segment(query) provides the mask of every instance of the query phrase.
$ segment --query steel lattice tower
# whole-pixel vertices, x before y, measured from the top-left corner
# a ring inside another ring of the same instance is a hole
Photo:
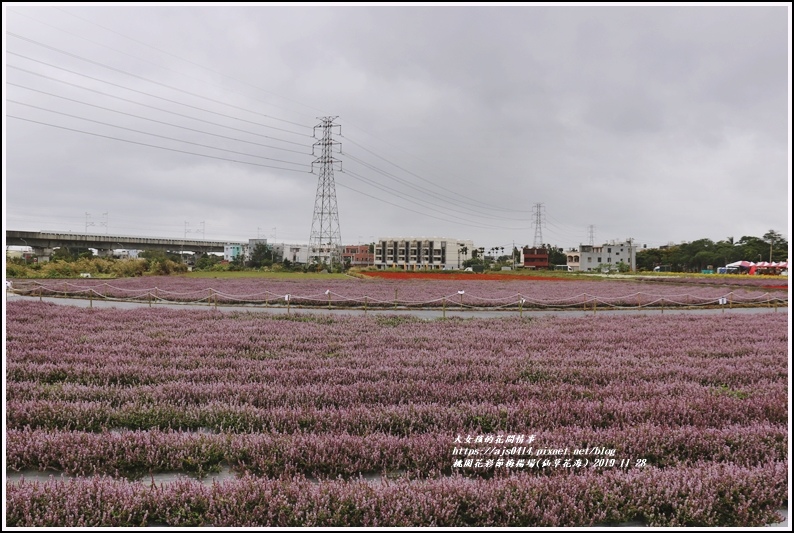
[[[533,207],[533,214],[535,218],[534,224],[535,226],[535,234],[534,238],[533,247],[537,248],[543,246],[542,230],[543,220],[544,222],[543,213],[543,203],[536,203]]]
[[[315,165],[319,165],[319,173],[309,247],[310,245],[309,257],[319,263],[327,259],[330,264],[338,260],[338,251],[341,241],[333,168],[334,164],[338,163],[341,172],[341,161],[333,158],[333,145],[341,145],[332,138],[331,131],[334,126],[333,121],[338,117],[320,117],[321,123],[314,127],[315,135],[318,128],[322,128],[322,138],[313,145],[312,154],[316,158],[312,163],[312,173],[314,173]],[[318,147],[320,152],[317,156]]]

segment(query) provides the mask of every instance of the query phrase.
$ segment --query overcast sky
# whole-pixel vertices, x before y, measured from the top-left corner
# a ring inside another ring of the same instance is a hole
[[[527,6],[245,6],[35,5],[4,3],[4,212],[6,229],[226,240],[265,238],[272,242],[309,242],[319,174],[318,149],[320,117],[334,116],[334,175],[342,244],[364,243],[386,236],[435,236],[468,239],[482,247],[534,244],[535,238],[566,249],[590,242],[591,230],[596,244],[626,238],[654,247],[671,242],[762,235],[772,228],[790,239],[791,211],[790,8],[786,5],[694,7]]]

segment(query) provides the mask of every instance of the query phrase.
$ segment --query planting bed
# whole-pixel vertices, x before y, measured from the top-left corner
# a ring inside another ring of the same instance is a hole
[[[12,302],[7,305],[6,430],[8,468],[17,471],[43,470],[77,476],[69,480],[7,482],[6,511],[9,526],[120,526],[149,525],[279,526],[578,526],[636,521],[649,525],[750,526],[775,523],[788,491],[788,329],[786,313],[760,313],[754,321],[741,316],[594,316],[425,321],[403,316],[336,317],[142,308],[130,311],[75,308],[31,301]],[[239,477],[208,485],[190,479],[159,486],[150,481],[156,473],[187,473],[200,476],[230,468]]]
[[[56,295],[89,298],[133,299],[141,301],[199,302],[229,304],[287,305],[285,296],[289,295],[291,305],[305,306],[368,307],[410,307],[419,308],[453,306],[483,308],[586,308],[685,306],[702,306],[717,305],[721,298],[729,305],[787,305],[787,291],[754,286],[732,287],[709,285],[690,285],[655,284],[638,281],[538,279],[534,277],[513,275],[504,280],[484,280],[472,274],[461,280],[451,279],[449,275],[436,274],[442,278],[436,280],[412,278],[404,280],[377,279],[283,280],[264,278],[260,280],[169,277],[150,277],[113,280],[20,280],[14,282],[14,289],[23,294],[51,296]]]

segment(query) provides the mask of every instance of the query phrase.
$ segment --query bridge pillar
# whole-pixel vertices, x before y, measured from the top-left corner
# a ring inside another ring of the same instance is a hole
[[[54,250],[53,248],[43,247],[38,247],[32,246],[32,251],[36,258],[38,263],[44,262],[48,262]]]

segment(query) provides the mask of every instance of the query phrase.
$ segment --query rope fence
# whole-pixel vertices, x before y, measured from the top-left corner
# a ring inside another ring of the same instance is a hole
[[[224,293],[213,288],[204,288],[185,292],[169,291],[155,287],[143,289],[129,289],[105,283],[88,287],[71,283],[67,281],[48,284],[36,281],[7,284],[7,292],[26,296],[79,298],[93,300],[141,302],[148,302],[150,306],[160,303],[180,304],[278,306],[376,309],[393,308],[397,309],[494,310],[569,309],[575,310],[622,309],[675,308],[752,307],[765,306],[769,307],[788,306],[788,296],[766,293],[759,295],[737,295],[732,292],[715,296],[700,296],[692,294],[662,295],[640,292],[614,297],[606,297],[584,293],[566,298],[542,299],[519,293],[501,297],[490,297],[471,294],[463,291],[443,296],[421,300],[401,299],[396,289],[393,300],[364,295],[352,297],[327,290],[323,293],[303,295],[278,293],[266,290],[245,295]]]

